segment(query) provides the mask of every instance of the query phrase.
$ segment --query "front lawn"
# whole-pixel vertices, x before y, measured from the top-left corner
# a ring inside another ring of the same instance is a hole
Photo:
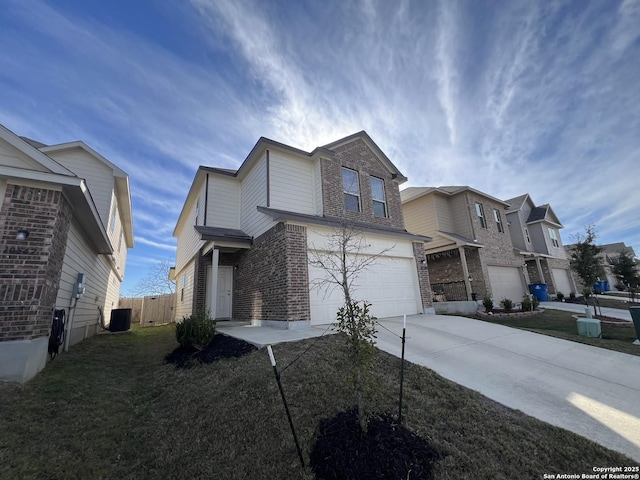
[[[551,309],[547,309],[535,315],[526,317],[505,317],[472,315],[468,317],[480,320],[526,330],[612,350],[624,353],[640,356],[640,346],[632,344],[636,336],[633,324],[622,326],[612,326],[602,323],[601,326],[603,338],[589,338],[578,335],[575,313]]]
[[[164,357],[176,347],[173,325],[144,329],[136,328],[129,334],[97,336],[87,340],[53,361],[44,371],[26,385],[0,383],[0,478],[5,479],[279,479],[314,478],[309,472],[302,473],[268,356],[264,349],[236,359],[224,359],[212,364],[199,364],[187,370],[164,363]],[[475,392],[446,380],[424,367],[408,364],[405,369],[404,410],[405,425],[430,442],[445,457],[434,466],[435,479],[490,478],[542,478],[545,473],[591,473],[593,466],[635,465],[634,461],[576,435],[497,404]],[[342,337],[335,335],[273,347],[281,367],[300,358],[282,373],[282,381],[307,464],[318,422],[352,406],[352,396],[344,380],[347,366],[342,355]],[[376,371],[380,377],[380,388],[374,403],[378,408],[396,415],[399,359],[380,351],[376,357]]]

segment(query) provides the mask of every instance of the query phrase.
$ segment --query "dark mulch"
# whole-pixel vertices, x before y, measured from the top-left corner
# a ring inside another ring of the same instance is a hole
[[[238,339],[222,334],[216,334],[213,339],[207,347],[201,350],[179,347],[165,357],[166,363],[174,363],[177,368],[191,368],[196,362],[203,363],[212,363],[223,358],[229,358],[240,357],[258,349],[255,346],[242,340]]]
[[[396,419],[386,414],[373,415],[369,421],[367,432],[363,433],[358,421],[355,408],[346,412],[342,412],[331,418],[321,420],[316,442],[310,455],[310,465],[318,480],[377,479],[430,479],[432,463],[443,456],[426,442],[427,441],[399,424]]]

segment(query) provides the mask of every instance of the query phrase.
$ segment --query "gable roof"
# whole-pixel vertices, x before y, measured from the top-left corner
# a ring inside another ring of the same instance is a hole
[[[401,196],[401,200],[403,204],[429,194],[432,193],[438,193],[450,197],[466,191],[479,195],[501,204],[506,207],[510,206],[506,202],[490,195],[466,185],[464,186],[451,186],[429,187],[410,187],[405,189],[400,192]]]
[[[521,210],[525,202],[529,198],[529,194],[525,194],[506,200],[505,202],[509,204],[510,206],[507,211],[507,213],[511,213],[509,212]]]

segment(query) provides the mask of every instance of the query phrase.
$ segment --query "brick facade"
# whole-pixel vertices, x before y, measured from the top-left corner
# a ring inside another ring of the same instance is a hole
[[[57,293],[71,218],[71,208],[59,191],[20,185],[8,184],[5,193],[0,211],[0,318],[0,341],[27,340],[48,336]],[[30,232],[26,240],[16,240],[16,232],[22,228]]]
[[[429,270],[425,259],[424,244],[420,242],[413,242],[413,252],[417,268],[420,293],[423,310],[433,305],[431,288],[430,283]]]
[[[323,158],[321,163],[322,175],[323,209],[325,215],[404,229],[404,221],[398,183],[393,179],[391,173],[384,166],[362,139],[358,139],[334,149],[335,157],[331,159]],[[342,173],[342,166],[358,172],[360,199],[360,212],[345,211],[344,204]],[[373,215],[373,204],[370,177],[376,177],[384,181],[387,210],[387,217],[378,217]]]
[[[244,320],[290,321],[310,320],[306,226],[287,224],[280,222],[255,240],[251,250],[243,250],[235,254],[221,253],[219,259],[219,266],[234,266],[233,319]]]

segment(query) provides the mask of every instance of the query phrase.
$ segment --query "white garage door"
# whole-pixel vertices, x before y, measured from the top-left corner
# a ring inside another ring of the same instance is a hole
[[[553,268],[552,271],[555,287],[556,285],[556,293],[559,291],[568,296],[572,289],[571,284],[569,280],[569,272],[564,269],[557,269]]]
[[[499,307],[499,302],[506,298],[511,300],[515,303],[520,302],[525,292],[521,278],[520,268],[514,267],[488,266],[489,279],[494,303],[495,307]]]
[[[352,289],[352,296],[355,300],[366,301],[372,304],[370,313],[379,318],[420,313],[418,309],[421,303],[415,268],[415,263],[412,259],[392,257],[380,257],[365,270],[361,272]],[[343,291],[333,286],[318,288],[318,280],[326,278],[326,273],[323,269],[309,264],[311,323],[315,325],[332,323],[335,319],[337,311],[344,303]],[[311,253],[308,258],[314,258]]]

